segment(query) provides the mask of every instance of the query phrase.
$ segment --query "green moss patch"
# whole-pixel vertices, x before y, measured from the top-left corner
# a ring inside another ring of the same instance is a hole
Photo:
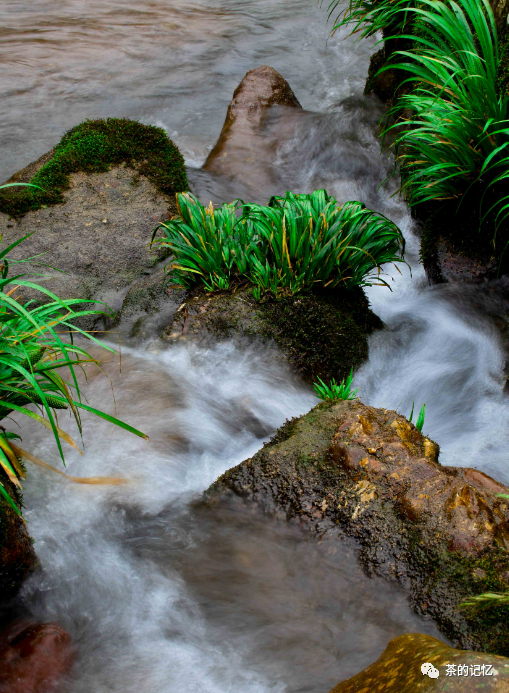
[[[289,357],[293,365],[307,380],[315,380],[319,377],[328,382],[333,378],[340,380],[347,377],[352,367],[356,369],[368,356],[367,334],[384,326],[382,322],[370,309],[368,301],[362,289],[358,287],[351,290],[324,291],[303,294],[277,301],[273,300],[263,303],[261,307],[271,326],[272,335],[278,345]]]
[[[137,174],[145,177],[163,193],[170,195],[187,189],[188,185],[183,156],[162,129],[124,118],[107,118],[109,119],[87,120],[68,131],[53,151],[53,156],[35,173],[30,182],[43,190],[25,187],[0,190],[0,211],[13,217],[21,217],[29,211],[64,202],[63,194],[70,186],[70,174],[79,172],[96,173],[107,171],[111,166],[124,163],[136,170]]]

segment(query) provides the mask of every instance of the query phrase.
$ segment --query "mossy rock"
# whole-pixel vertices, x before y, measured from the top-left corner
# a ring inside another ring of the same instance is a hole
[[[424,617],[433,619],[442,632],[457,646],[509,657],[508,606],[476,611],[459,605],[469,597],[486,592],[506,592],[509,588],[509,503],[498,495],[508,492],[505,487],[481,472],[473,469],[440,466],[438,445],[424,436],[398,412],[365,406],[357,400],[319,404],[307,414],[286,423],[267,444],[251,458],[224,473],[205,493],[208,504],[228,503],[232,497],[241,497],[270,515],[293,522],[318,537],[341,541],[348,537],[356,542],[360,561],[368,574],[374,573],[400,583],[415,611]]]
[[[230,291],[207,293],[200,288],[190,292],[164,334],[165,339],[172,341],[195,339],[226,339],[234,337],[242,337],[276,344],[284,357],[307,381],[314,381],[318,377],[325,381],[340,380],[348,375],[352,366],[355,370],[368,356],[367,336],[375,329],[383,327],[382,321],[370,310],[368,301],[362,289],[309,292],[277,300],[270,298],[256,302],[247,286]]]
[[[55,149],[14,176],[13,181],[39,183],[49,193],[27,188],[7,188],[0,192],[0,234],[6,244],[26,239],[9,253],[13,260],[36,259],[23,264],[23,271],[58,296],[65,299],[76,298],[107,303],[115,313],[121,308],[125,295],[141,280],[140,290],[145,288],[145,277],[157,272],[157,264],[165,255],[163,250],[151,251],[150,240],[155,227],[177,213],[175,193],[186,189],[187,182],[183,158],[163,130],[125,119],[87,121],[69,131]],[[80,319],[80,326],[87,329],[112,328],[115,314],[103,320],[90,316]],[[23,300],[44,300],[42,294],[34,289],[23,288]],[[161,304],[168,297],[160,291]]]
[[[22,518],[18,516],[4,499],[0,497],[0,602],[5,602],[16,594],[24,580],[37,564],[37,559],[25,524]],[[18,489],[12,485],[2,471],[0,475],[0,480],[4,487],[15,501],[18,507],[22,509],[22,497]]]
[[[413,633],[399,636],[390,641],[386,649],[377,661],[355,676],[336,685],[330,693],[474,693],[480,691],[484,693],[504,693],[509,690],[509,658],[483,654],[477,652],[454,649],[437,639],[427,635]],[[431,664],[434,670],[431,677],[423,674],[421,667],[426,663]]]
[[[112,166],[126,164],[154,184],[159,191],[168,195],[187,190],[188,186],[183,157],[176,146],[162,129],[124,118],[110,118],[106,119],[87,120],[68,131],[57,146],[41,161],[41,165],[29,179],[22,175],[14,175],[9,182],[30,182],[43,190],[24,187],[0,190],[0,211],[13,217],[21,217],[29,211],[63,202],[63,193],[70,188],[70,174],[81,172],[96,173],[108,171]]]

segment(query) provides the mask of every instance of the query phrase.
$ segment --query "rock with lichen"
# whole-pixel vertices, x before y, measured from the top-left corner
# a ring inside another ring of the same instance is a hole
[[[287,422],[256,455],[223,474],[208,490],[206,497],[212,505],[238,496],[255,503],[264,511],[297,523],[301,527],[321,535],[353,538],[357,542],[360,561],[368,572],[373,572],[400,583],[417,613],[434,620],[444,633],[458,646],[509,655],[509,635],[506,628],[509,607],[474,612],[459,606],[466,597],[488,591],[506,591],[509,587],[509,503],[498,495],[507,491],[504,486],[476,469],[443,466],[438,462],[439,448],[397,412],[367,406],[356,400],[320,404],[303,417]]]

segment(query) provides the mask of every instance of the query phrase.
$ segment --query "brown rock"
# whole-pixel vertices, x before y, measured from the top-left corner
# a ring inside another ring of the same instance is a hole
[[[321,404],[286,428],[250,460],[226,472],[207,492],[206,497],[215,501],[229,497],[233,493],[256,502],[264,510],[300,523],[306,518],[306,528],[321,535],[328,533],[352,537],[358,541],[361,561],[367,569],[400,581],[417,610],[438,621],[443,632],[456,643],[466,648],[482,647],[502,654],[509,653],[503,613],[500,622],[495,618],[485,628],[481,617],[458,607],[469,596],[488,591],[506,591],[505,576],[509,570],[509,504],[497,495],[506,488],[478,470],[441,466],[437,460],[439,448],[403,417],[395,412],[367,407],[357,400]],[[318,460],[314,465],[302,465],[301,459]],[[323,498],[334,499],[323,508]]]
[[[508,492],[507,488],[484,473],[478,470],[470,469],[465,469],[465,479],[475,484],[480,488],[484,488],[494,492],[503,494]]]
[[[25,627],[23,623],[21,632],[16,626],[7,637],[7,641],[0,651],[0,693],[50,693],[62,677],[69,672],[73,659],[73,653],[70,636],[66,631],[56,624],[36,624]]]
[[[454,649],[437,639],[427,635],[415,634],[406,634],[393,639],[378,660],[357,675],[336,685],[329,693],[473,693],[482,689],[483,693],[509,693],[509,659],[477,652]],[[438,677],[432,678],[422,673],[421,666],[426,663],[432,664],[434,669],[438,670]]]
[[[256,183],[252,177],[254,169],[268,158],[268,147],[272,146],[262,135],[261,129],[266,111],[274,105],[295,109],[302,109],[298,101],[286,80],[275,70],[268,66],[262,66],[248,72],[234,92],[219,139],[207,158],[203,168],[217,175],[229,177],[241,176],[249,168],[252,184]],[[264,166],[260,170],[265,176],[267,172]],[[266,182],[261,179],[260,183],[266,186]]]
[[[24,521],[8,505],[2,498],[0,502],[0,601],[8,600],[18,591],[23,581],[37,565],[37,559]],[[12,492],[12,487],[7,479],[3,478],[2,482],[9,492]]]

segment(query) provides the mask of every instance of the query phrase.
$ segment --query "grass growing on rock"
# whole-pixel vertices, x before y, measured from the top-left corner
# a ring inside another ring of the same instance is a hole
[[[97,173],[106,171],[113,165],[125,164],[136,170],[137,174],[145,177],[163,193],[170,195],[187,189],[188,185],[183,158],[178,149],[162,129],[124,118],[109,118],[86,121],[69,130],[55,148],[51,157],[35,174],[30,182],[42,189],[12,187],[0,190],[0,211],[13,217],[19,217],[31,210],[63,202],[63,194],[70,186],[70,174],[78,172]]]
[[[219,208],[204,208],[194,196],[188,193],[177,195],[179,216],[161,224],[154,230],[153,243],[158,247],[168,248],[174,257],[167,269],[168,283],[190,288],[200,282],[209,291],[228,289],[241,281],[250,282],[257,300],[268,294],[276,298],[289,296],[318,287],[328,288],[385,285],[382,268],[386,263],[403,263],[404,238],[396,225],[384,216],[367,209],[360,202],[350,201],[341,205],[323,189],[310,194],[294,194],[288,191],[285,197],[273,196],[267,206],[245,203],[240,199]],[[163,236],[154,240],[159,229]]]
[[[509,268],[506,248],[509,237],[509,211],[506,180],[509,173],[509,130],[507,126],[509,103],[507,58],[509,31],[500,21],[499,10],[484,0],[458,0],[457,4],[426,0],[417,4],[414,0],[351,0],[345,12],[337,21],[332,31],[346,24],[352,24],[354,33],[361,37],[371,35],[381,29],[384,39],[384,47],[372,62],[366,85],[368,92],[374,83],[376,93],[392,102],[393,107],[385,123],[386,134],[395,120],[397,166],[402,176],[402,191],[411,206],[416,205],[416,216],[424,222],[421,251],[423,262],[433,281],[441,281],[437,260],[437,244],[444,238],[451,250],[489,267],[499,265],[499,272],[507,272]],[[329,16],[340,4],[332,0],[329,6]],[[497,30],[494,11],[499,25]]]

